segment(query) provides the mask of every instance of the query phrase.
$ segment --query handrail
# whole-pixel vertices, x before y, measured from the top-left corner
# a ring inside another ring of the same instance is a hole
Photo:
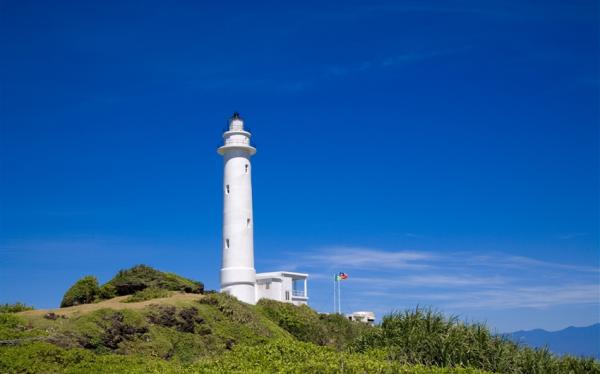
[[[248,140],[240,140],[226,139],[225,143],[223,144],[227,145],[232,144],[237,144],[250,145],[250,141]]]

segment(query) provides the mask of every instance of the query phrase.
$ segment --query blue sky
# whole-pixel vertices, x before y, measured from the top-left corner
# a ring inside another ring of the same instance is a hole
[[[216,153],[228,116],[239,110],[253,133],[258,152],[253,161],[256,266],[258,271],[293,270],[309,272],[311,305],[322,312],[332,310],[331,273],[343,270],[351,276],[342,286],[344,311],[373,310],[379,314],[423,304],[472,320],[484,321],[500,331],[536,328],[556,329],[599,322],[599,259],[598,6],[596,1],[543,2],[509,1],[288,3],[110,2],[38,2],[1,0],[0,11],[0,302],[22,301],[40,307],[56,307],[68,285],[85,274],[93,274],[105,282],[119,269],[142,263],[204,281],[209,289],[219,288],[222,160]]]

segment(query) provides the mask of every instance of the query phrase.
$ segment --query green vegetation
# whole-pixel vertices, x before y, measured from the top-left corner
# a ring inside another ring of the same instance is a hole
[[[320,314],[307,306],[295,306],[292,304],[263,299],[259,301],[258,308],[262,313],[283,329],[300,341],[313,343],[319,345],[325,345],[333,347],[339,350],[346,348],[350,343],[367,331],[370,327],[360,323],[355,323],[338,314],[334,315],[330,315]]]
[[[114,287],[116,295],[130,295],[149,287],[158,288],[173,291],[180,291],[188,293],[195,293],[202,294],[204,287],[202,283],[188,279],[172,273],[162,272],[145,265],[137,265],[130,269],[119,271],[117,275],[106,284],[109,287]]]
[[[34,308],[30,306],[28,306],[22,303],[16,302],[18,303],[12,304],[4,303],[6,304],[0,304],[0,313],[16,313],[29,310],[33,310]]]
[[[63,349],[47,343],[37,342],[25,346],[9,347],[0,350],[0,373],[127,373],[140,374],[153,373],[157,374],[228,373],[298,373],[331,374],[335,373],[428,374],[485,374],[485,372],[474,369],[425,367],[421,366],[403,366],[373,357],[358,354],[338,353],[332,350],[307,343],[280,341],[274,341],[263,346],[243,347],[216,357],[203,359],[192,365],[183,365],[177,361],[160,359],[152,356],[132,355],[96,354],[84,349]]]
[[[520,346],[501,336],[491,333],[487,327],[481,324],[469,324],[461,322],[456,318],[446,318],[441,313],[426,309],[417,309],[413,311],[397,312],[384,317],[381,325],[361,336],[353,343],[352,352],[367,352],[376,349],[385,351],[387,358],[396,362],[413,365],[417,364],[429,366],[446,367],[473,367],[494,372],[509,373],[600,373],[600,364],[592,359],[568,357],[557,358],[546,349],[533,349]]]
[[[76,306],[59,313],[31,310],[18,313],[5,313],[27,308],[21,304],[5,307],[0,315],[0,373],[7,373],[261,373],[471,373],[548,374],[561,373],[600,373],[600,363],[591,359],[553,356],[547,350],[525,348],[492,333],[484,325],[464,323],[430,310],[419,309],[385,316],[381,324],[373,327],[350,321],[340,315],[323,315],[305,306],[262,300],[255,306],[242,303],[227,294],[187,295],[181,291],[201,291],[201,284],[143,266],[139,266],[121,272],[101,288],[94,277],[85,277],[68,290],[63,303],[90,303],[114,295],[129,294],[128,298],[119,298],[96,304]]]
[[[153,287],[149,287],[147,288],[136,292],[125,300],[125,302],[137,302],[160,298],[168,297],[172,293],[169,291],[164,289]]]
[[[437,368],[418,366],[409,366],[391,362],[374,355],[339,352],[333,349],[296,341],[283,340],[274,340],[264,345],[258,346],[244,346],[227,353],[215,359],[205,360],[189,368],[190,371],[200,373],[357,373],[373,373],[434,374],[451,373],[472,374],[485,372],[474,369],[452,368]]]
[[[98,298],[100,288],[97,279],[93,276],[85,276],[79,280],[67,290],[61,302],[61,307],[67,307],[82,304],[91,303]]]
[[[128,269],[119,271],[115,277],[105,284],[100,287],[96,278],[92,276],[86,276],[79,280],[72,286],[66,292],[61,303],[61,307],[67,307],[76,305],[92,303],[97,301],[109,299],[116,296],[133,295],[128,302],[144,301],[155,298],[168,296],[168,291],[179,291],[189,293],[195,293],[199,294],[203,293],[204,287],[201,282],[191,280],[172,273],[162,272],[145,265],[138,265]]]

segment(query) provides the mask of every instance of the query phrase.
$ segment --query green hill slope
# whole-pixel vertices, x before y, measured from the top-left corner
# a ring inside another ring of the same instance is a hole
[[[343,367],[344,372],[411,373],[481,373],[471,369],[432,369],[387,361],[384,357],[373,352],[368,354],[341,352],[335,348],[345,346],[366,327],[348,321],[338,316],[322,318],[310,308],[272,302],[261,303],[257,306],[249,306],[223,294],[201,295],[189,295],[173,293],[170,297],[136,303],[126,303],[122,297],[95,304],[83,305],[51,311],[28,311],[15,314],[0,314],[0,339],[5,343],[0,348],[0,373],[81,373],[88,372],[111,373],[173,373],[238,372],[243,373],[290,372],[338,373]],[[334,325],[347,326],[346,336],[327,337],[328,332],[335,331]]]
[[[516,373],[600,373],[600,366],[593,360],[570,358],[556,358],[544,350],[527,349],[493,335],[484,326],[463,324],[434,312],[418,310],[386,316],[381,326],[372,327],[350,321],[339,315],[322,315],[308,307],[263,300],[254,306],[242,303],[225,294],[188,293],[161,288],[154,276],[135,286],[134,294],[52,310],[27,310],[22,306],[2,309],[18,313],[0,313],[0,373],[276,373],[482,373],[493,372]],[[153,274],[162,280],[162,275],[144,270],[144,274]],[[148,286],[144,282],[152,282],[160,287]]]

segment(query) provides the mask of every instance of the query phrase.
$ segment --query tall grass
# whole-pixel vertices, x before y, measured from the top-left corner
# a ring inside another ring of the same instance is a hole
[[[418,308],[414,310],[392,313],[384,317],[380,326],[361,336],[354,342],[352,349],[357,352],[365,352],[375,349],[384,350],[389,360],[402,363],[444,367],[472,367],[499,373],[535,374],[540,373],[600,373],[600,364],[592,359],[553,356],[547,349],[534,349],[521,346],[500,335],[494,334],[483,324],[462,322],[457,317],[446,317],[441,313],[428,309]]]

